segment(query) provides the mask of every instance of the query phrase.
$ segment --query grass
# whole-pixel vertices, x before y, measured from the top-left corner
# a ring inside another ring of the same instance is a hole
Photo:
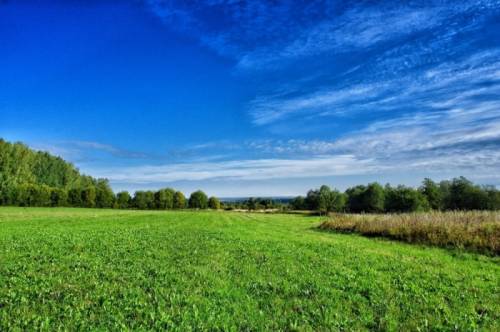
[[[319,229],[351,233],[357,233],[368,236],[380,236],[412,243],[416,243],[447,247],[461,248],[500,256],[500,212],[482,211],[474,211],[472,212],[439,212],[404,214],[350,214],[332,214],[329,219],[320,225]]]
[[[288,330],[311,331],[352,330],[462,330],[500,330],[500,262],[498,258],[454,250],[445,250],[359,236],[316,231],[321,219],[311,216],[217,212],[166,212],[24,208],[0,208],[0,330],[164,330]]]

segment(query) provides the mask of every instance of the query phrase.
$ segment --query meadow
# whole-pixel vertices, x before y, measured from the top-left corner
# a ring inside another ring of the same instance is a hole
[[[229,331],[272,330],[322,331],[339,330],[421,330],[448,331],[500,330],[500,261],[498,257],[452,249],[437,248],[357,235],[321,231],[317,228],[325,218],[300,215],[197,211],[138,211],[59,208],[0,208],[0,330],[179,330],[225,330]]]

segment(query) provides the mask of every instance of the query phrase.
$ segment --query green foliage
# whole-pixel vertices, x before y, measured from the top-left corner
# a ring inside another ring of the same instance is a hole
[[[307,210],[307,207],[305,198],[302,196],[298,196],[296,197],[290,201],[290,207],[294,210]]]
[[[117,208],[122,209],[127,209],[131,207],[132,207],[132,199],[129,193],[130,192],[124,191],[120,192],[119,192],[116,197],[116,202]]]
[[[96,207],[101,208],[113,208],[114,206],[115,200],[116,198],[114,193],[110,187],[108,181],[105,179],[98,179],[96,185],[96,197],[95,199],[96,203]]]
[[[335,190],[331,190],[327,185],[315,190],[310,190],[305,198],[300,196],[291,200],[289,204],[293,210],[309,210],[318,211],[322,213],[347,211],[355,213],[409,212],[426,211],[430,209],[437,210],[500,210],[500,191],[492,186],[478,186],[463,177],[459,177],[449,181],[442,181],[438,184],[427,178],[423,181],[421,186],[416,190],[410,187],[402,186],[392,187],[388,185],[384,188],[377,183],[373,183],[366,186],[360,185],[349,188],[343,195]]]
[[[367,186],[360,185],[346,190],[349,211],[354,212],[358,212],[376,213],[384,211],[385,197],[384,188],[380,184],[376,183],[372,183]]]
[[[318,232],[315,228],[323,218],[295,215],[206,212],[92,210],[88,209],[0,208],[0,331],[500,331],[499,281],[500,269],[497,258],[452,249],[447,250],[343,234]]]
[[[184,209],[186,206],[186,199],[183,193],[179,191],[176,191],[174,195],[173,204],[173,208],[176,209]]]
[[[208,203],[208,207],[211,209],[217,210],[221,208],[221,204],[218,198],[217,198],[213,196],[209,198]]]
[[[443,209],[443,193],[438,184],[437,184],[429,178],[425,178],[422,183],[421,187],[419,189],[421,193],[425,196],[430,207],[435,210],[439,210]]]
[[[52,188],[50,198],[51,204],[49,204],[53,207],[60,207],[67,206],[68,204],[68,194],[66,190],[59,188]]]
[[[430,208],[429,203],[425,195],[419,191],[410,187],[403,186],[401,185],[394,188],[389,185],[385,186],[385,212],[407,212],[428,211]]]
[[[53,156],[46,152],[37,152],[30,149],[25,145],[20,143],[12,144],[0,139],[0,205],[39,206],[64,206],[69,205],[75,207],[99,207],[106,208],[113,207],[115,197],[107,181],[103,179],[97,180],[89,176],[83,175],[71,164],[58,157]]]
[[[154,209],[156,205],[154,192],[150,191],[136,191],[134,195],[133,202],[133,206],[138,209],[143,210],[150,209]]]
[[[189,208],[198,209],[207,209],[208,207],[208,200],[207,196],[203,191],[199,190],[192,193],[189,199]]]
[[[172,188],[168,188],[166,189],[162,189],[158,191],[154,194],[155,200],[155,204],[156,208],[161,210],[172,209],[174,204],[174,198],[175,192]]]

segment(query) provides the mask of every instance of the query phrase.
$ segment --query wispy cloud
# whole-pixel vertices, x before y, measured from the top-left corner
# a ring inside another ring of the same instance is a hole
[[[104,153],[116,158],[125,159],[149,159],[154,158],[150,155],[145,153],[132,151],[130,150],[124,149],[108,144],[92,141],[70,140],[72,141],[65,141],[47,142],[43,143],[37,142],[29,145],[34,149],[43,151],[47,151],[53,154],[75,162],[85,162],[93,159],[93,153]]]
[[[312,115],[325,116],[354,115],[361,112],[403,110],[408,107],[434,109],[448,107],[464,107],[476,102],[488,100],[500,107],[500,101],[497,96],[500,89],[500,50],[494,49],[479,52],[463,59],[445,62],[425,70],[411,73],[405,76],[388,80],[372,80],[368,77],[365,82],[344,86],[330,87],[311,93],[298,96],[289,97],[285,95],[273,96],[259,96],[251,102],[249,110],[255,124],[264,125],[296,115]]]

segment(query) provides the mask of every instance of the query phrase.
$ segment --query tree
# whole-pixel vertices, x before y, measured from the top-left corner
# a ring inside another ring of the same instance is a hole
[[[131,207],[132,199],[130,195],[127,191],[121,191],[123,192],[119,192],[116,197],[116,203],[118,208],[121,209],[126,209]]]
[[[218,198],[217,198],[213,196],[209,198],[208,203],[208,207],[211,209],[217,210],[221,208],[221,204]]]
[[[199,190],[192,193],[189,199],[189,208],[198,209],[207,209],[208,205],[208,200],[207,196],[203,191]]]
[[[179,191],[176,191],[174,195],[173,202],[173,208],[176,209],[184,209],[186,206],[186,199],[183,193]]]
[[[322,185],[319,190],[318,205],[318,209],[321,215],[321,213],[325,213],[325,214],[330,211],[331,211],[332,205],[332,199],[331,201],[332,195],[331,190],[328,186],[324,185]]]
[[[319,209],[319,191],[317,190],[309,190],[305,199],[307,208],[309,210],[315,211]]]
[[[133,202],[134,207],[138,209],[144,210],[149,209],[154,209],[155,205],[154,193],[150,191],[136,191],[134,195]]]
[[[175,191],[172,189],[168,188],[166,189],[162,189],[156,192],[155,195],[155,205],[157,209],[165,210],[166,209],[172,209],[174,205],[174,199]]]
[[[114,204],[115,200],[115,196],[113,191],[112,190],[109,185],[108,180],[104,179],[99,179],[98,181],[97,179],[96,190],[96,207],[101,208],[112,208]]]
[[[68,194],[65,189],[56,188],[52,188],[51,191],[50,196],[51,206],[54,207],[59,207],[66,206],[68,203]]]
[[[443,193],[440,188],[435,182],[428,178],[425,178],[423,181],[421,186],[419,190],[426,198],[429,204],[430,208],[437,210],[441,210],[443,207]]]
[[[349,211],[354,212],[361,212],[378,213],[384,211],[384,203],[385,197],[383,188],[380,184],[376,183],[372,183],[367,186],[358,186],[350,188],[346,191]]]
[[[385,189],[385,208],[387,212],[406,212],[427,211],[430,207],[425,195],[419,191],[412,188],[401,185],[395,188],[393,188],[388,184]]]
[[[77,188],[73,188],[68,191],[68,202],[70,206],[75,207],[81,207],[82,205],[82,200],[81,189]]]
[[[290,201],[290,205],[293,210],[307,210],[305,198],[302,196],[297,196]]]
[[[448,196],[446,200],[446,208],[450,210],[480,210],[488,208],[488,193],[478,186],[476,186],[470,181],[463,177],[455,178],[449,184],[449,189]]]
[[[354,187],[346,189],[348,211],[358,213],[363,212],[365,207],[364,208],[363,196],[367,188],[363,185],[359,185]]]
[[[90,186],[85,188],[81,190],[81,199],[82,205],[83,207],[92,208],[96,206],[96,191],[95,187]]]

